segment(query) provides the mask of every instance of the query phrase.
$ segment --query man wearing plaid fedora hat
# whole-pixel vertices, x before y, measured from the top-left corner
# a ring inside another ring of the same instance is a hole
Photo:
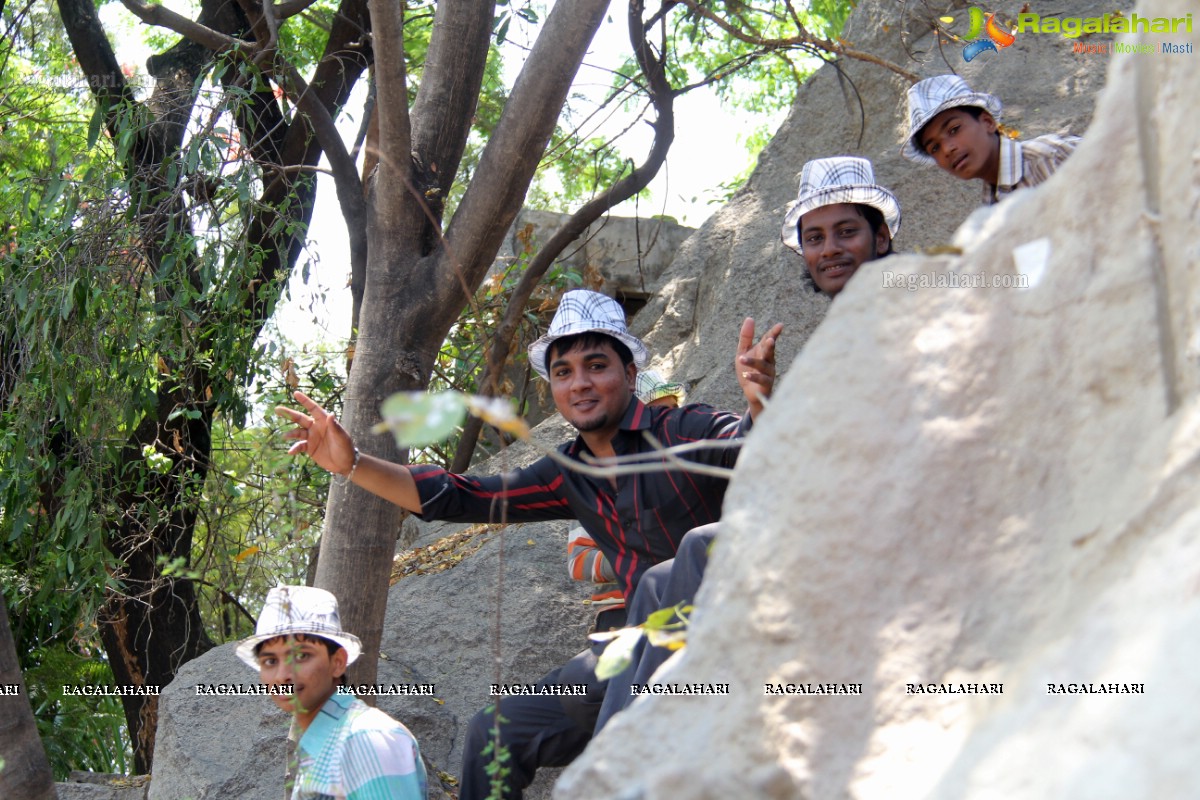
[[[901,218],[899,203],[893,193],[875,182],[871,161],[860,157],[838,156],[807,161],[802,170],[797,198],[785,214],[781,235],[784,244],[805,258],[808,278],[813,289],[833,298],[840,292],[862,264],[893,252],[892,239],[899,233]]]
[[[235,654],[246,664],[259,672],[262,683],[272,689],[271,698],[281,709],[294,715],[290,737],[296,744],[295,762],[288,767],[292,800],[343,798],[347,800],[424,800],[427,795],[427,776],[416,740],[406,727],[381,711],[368,706],[352,694],[340,691],[346,668],[361,655],[361,642],[357,637],[342,630],[336,597],[326,590],[304,586],[279,586],[270,590],[257,622],[255,634],[239,643]]]
[[[931,77],[915,84],[908,89],[909,128],[902,150],[903,157],[918,163],[936,165],[957,178],[965,180],[980,179],[984,182],[982,203],[990,205],[1019,188],[1036,186],[1048,179],[1075,149],[1081,140],[1079,136],[1047,134],[1031,140],[1017,141],[1001,134],[1002,103],[995,95],[976,92],[959,76],[951,74]]]
[[[434,466],[404,466],[359,453],[348,434],[327,411],[298,391],[295,395],[304,412],[280,406],[276,411],[297,425],[285,436],[296,441],[289,453],[306,453],[320,466],[426,519],[472,522],[497,521],[503,503],[507,522],[576,518],[609,561],[624,595],[629,598],[647,567],[672,557],[685,532],[718,519],[728,479],[711,474],[662,471],[610,478],[592,477],[545,458],[505,476],[456,476]],[[636,374],[649,360],[644,344],[628,332],[623,311],[617,301],[596,292],[575,290],[564,294],[546,335],[528,347],[530,366],[549,383],[557,410],[579,433],[558,450],[570,460],[650,453],[657,447],[701,440],[729,440],[745,435],[770,394],[775,380],[774,347],[783,325],[775,324],[755,343],[755,321],[746,319],[739,334],[734,370],[749,407],[741,416],[694,403],[676,408],[649,408],[635,397]],[[587,697],[546,694],[500,698],[497,713],[480,712],[472,720],[465,740],[460,799],[484,798],[493,792],[487,753],[494,727],[510,756],[497,778],[504,798],[519,798],[540,766],[563,766],[575,758],[590,738],[605,686],[593,676],[597,651],[590,648],[541,679],[539,688],[587,684]],[[689,460],[732,468],[738,449],[723,447],[689,452]]]

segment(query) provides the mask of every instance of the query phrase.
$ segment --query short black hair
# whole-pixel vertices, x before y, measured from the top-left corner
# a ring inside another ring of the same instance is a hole
[[[314,634],[298,633],[292,634],[283,634],[263,641],[256,644],[253,651],[255,656],[258,657],[263,646],[267,644],[281,639],[285,639],[290,635],[296,642],[310,642],[317,644],[324,645],[327,650],[331,658],[341,646],[341,645],[334,641]]]
[[[868,223],[873,237],[877,236],[880,229],[886,225],[883,213],[876,207],[864,204],[851,204]],[[806,262],[802,280],[815,294],[820,292],[807,267]],[[887,251],[877,254],[877,259],[894,253],[890,228],[888,228],[889,237]],[[803,216],[797,222],[797,232],[799,235]]]
[[[625,344],[613,336],[597,331],[587,331],[580,333],[561,337],[552,341],[546,351],[544,369],[549,374],[551,360],[557,355],[564,354],[578,348],[596,348],[606,343],[610,344],[622,362],[623,367],[633,363],[633,354]]]

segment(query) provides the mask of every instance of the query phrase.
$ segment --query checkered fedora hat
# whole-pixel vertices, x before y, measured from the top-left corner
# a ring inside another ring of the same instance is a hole
[[[361,653],[361,642],[357,637],[342,630],[336,596],[326,590],[307,586],[278,586],[270,590],[257,622],[255,635],[239,642],[234,654],[245,663],[257,671],[258,665],[254,650],[258,644],[278,637],[300,633],[318,636],[335,642],[347,650],[347,664],[353,663]]]
[[[996,96],[973,91],[962,77],[950,74],[933,77],[920,81],[908,89],[909,126],[907,138],[902,148],[902,156],[914,162],[936,165],[936,161],[920,148],[917,137],[928,122],[941,112],[951,108],[969,106],[981,108],[989,112],[998,123],[1001,119],[1002,103]]]
[[[894,238],[899,232],[901,220],[900,206],[894,194],[875,183],[871,161],[860,157],[841,156],[811,160],[804,165],[801,175],[797,199],[786,213],[781,233],[784,244],[799,253],[803,253],[798,228],[801,217],[806,213],[825,206],[843,203],[862,204],[874,207],[882,213],[890,234]]]
[[[643,403],[648,404],[658,399],[674,395],[680,405],[684,405],[686,400],[686,392],[681,384],[669,382],[659,373],[654,370],[638,371],[635,392]]]
[[[546,368],[546,355],[551,344],[559,338],[587,332],[596,332],[606,334],[620,341],[629,348],[639,371],[648,363],[649,355],[644,344],[628,332],[624,311],[616,300],[600,293],[588,290],[572,290],[563,295],[547,333],[528,347],[529,363],[542,378],[550,380]]]

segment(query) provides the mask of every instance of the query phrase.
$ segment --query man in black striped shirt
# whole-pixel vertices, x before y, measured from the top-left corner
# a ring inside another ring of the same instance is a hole
[[[334,417],[300,392],[295,395],[305,412],[279,406],[277,411],[298,426],[285,435],[296,440],[289,453],[306,453],[324,468],[427,519],[478,522],[578,519],[614,567],[621,590],[630,598],[642,573],[654,564],[672,558],[685,532],[719,519],[727,480],[726,476],[670,469],[609,478],[586,475],[547,457],[507,475],[481,477],[452,474],[433,466],[402,466],[360,453]],[[586,453],[599,458],[649,452],[656,446],[642,434],[647,433],[665,447],[703,440],[729,440],[745,435],[772,390],[775,376],[774,348],[783,326],[776,324],[755,344],[755,321],[747,319],[740,330],[735,369],[749,408],[740,416],[695,403],[674,409],[648,408],[635,397],[636,374],[649,358],[644,345],[627,331],[623,311],[615,300],[595,292],[577,290],[565,293],[547,334],[529,347],[530,365],[550,383],[557,410],[580,434],[557,449],[572,461]],[[590,738],[605,688],[593,675],[599,645],[543,677],[539,686],[589,684],[588,696],[556,695],[508,697],[498,700],[501,742],[510,753],[503,797],[518,799],[539,766],[563,766],[575,758]],[[495,713],[479,712],[470,723],[465,746],[460,800],[487,797],[491,790],[484,750],[492,739]],[[711,448],[689,452],[687,459],[706,466],[733,467],[737,448]]]

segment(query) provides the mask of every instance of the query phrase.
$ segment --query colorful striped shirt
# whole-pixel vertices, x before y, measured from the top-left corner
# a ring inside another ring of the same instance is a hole
[[[297,749],[298,770],[291,799],[299,800],[425,800],[427,796],[427,777],[416,740],[404,726],[380,710],[368,706],[352,694],[335,693],[322,707],[300,739]]]
[[[615,490],[608,478],[595,478],[564,468],[548,457],[503,476],[476,477],[452,474],[432,466],[410,466],[421,499],[423,519],[474,522],[518,522],[576,518],[607,559],[627,600],[644,570],[674,556],[680,540],[688,530],[720,519],[727,478],[668,469],[617,477]],[[751,419],[698,404],[676,408],[648,407],[635,398],[627,409],[612,444],[617,456],[653,451],[643,433],[650,433],[664,448],[705,439],[729,440],[743,436],[750,429]],[[688,453],[686,459],[730,468],[735,464],[739,448],[714,448]],[[589,451],[581,436],[559,447],[560,452],[575,460]]]
[[[1020,141],[1001,136],[997,184],[984,183],[982,200],[985,205],[996,204],[1005,196],[1018,189],[1036,186],[1048,179],[1075,149],[1081,140],[1079,136],[1047,134],[1030,140]]]

